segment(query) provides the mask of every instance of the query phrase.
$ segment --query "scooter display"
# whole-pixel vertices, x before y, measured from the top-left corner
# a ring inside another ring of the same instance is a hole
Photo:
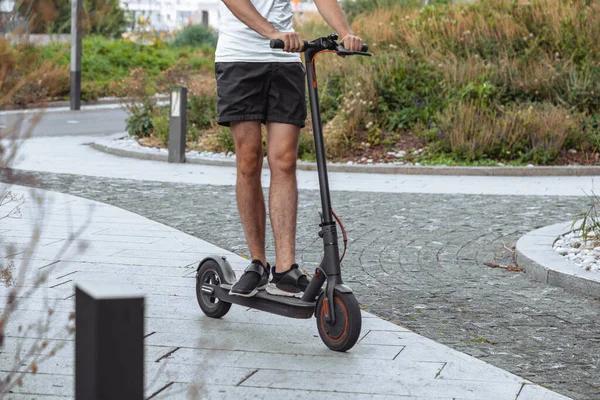
[[[261,290],[253,297],[230,296],[229,292],[236,279],[233,269],[224,256],[207,257],[200,262],[196,277],[196,292],[199,306],[208,317],[220,318],[226,315],[233,303],[287,317],[308,319],[315,315],[319,334],[326,346],[335,351],[346,351],[353,347],[359,338],[362,324],[360,307],[351,288],[344,284],[342,280],[337,228],[331,204],[325,152],[318,96],[318,87],[315,70],[315,58],[320,53],[331,52],[341,56],[349,56],[354,55],[371,56],[366,44],[361,51],[349,51],[337,42],[338,38],[336,33],[310,42],[304,41],[304,56],[313,128],[322,211],[319,236],[323,239],[324,252],[323,257],[302,297],[298,298],[273,295]],[[271,40],[270,48],[284,49],[284,43],[280,40]]]

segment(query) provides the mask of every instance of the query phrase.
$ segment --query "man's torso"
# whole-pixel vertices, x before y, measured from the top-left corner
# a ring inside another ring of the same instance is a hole
[[[219,37],[216,52],[215,62],[300,62],[300,56],[296,53],[287,53],[280,50],[270,49],[269,40],[256,32],[235,17],[222,1],[220,4],[220,16]],[[250,0],[259,13],[278,30],[284,32],[293,32],[293,9],[290,0]]]

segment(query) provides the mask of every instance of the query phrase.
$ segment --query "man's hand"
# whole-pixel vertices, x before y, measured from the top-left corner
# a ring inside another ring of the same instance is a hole
[[[268,36],[269,39],[277,39],[282,40],[285,44],[284,51],[289,52],[301,52],[304,48],[304,43],[302,37],[298,33],[294,32],[283,32],[275,31],[273,34]]]
[[[361,38],[351,33],[352,34],[348,34],[343,37],[341,42],[346,50],[355,51],[362,51],[363,41]]]

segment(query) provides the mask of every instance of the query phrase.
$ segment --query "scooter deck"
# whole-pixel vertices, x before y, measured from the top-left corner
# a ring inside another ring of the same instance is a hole
[[[307,319],[313,316],[317,302],[305,302],[300,299],[291,297],[279,296],[269,294],[265,291],[259,291],[254,297],[245,297],[232,295],[228,294],[232,285],[224,284],[217,286],[206,283],[202,285],[203,289],[210,287],[214,292],[214,296],[222,301],[268,312],[287,317],[302,319]]]

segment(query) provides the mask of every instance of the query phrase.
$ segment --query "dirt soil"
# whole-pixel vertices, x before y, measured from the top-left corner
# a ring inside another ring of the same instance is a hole
[[[565,150],[559,157],[555,165],[578,165],[587,166],[596,165],[600,165],[600,153],[588,151],[589,152],[583,152],[579,151],[576,153],[571,153]]]
[[[375,145],[364,144],[352,150],[338,161],[343,162],[351,161],[356,164],[371,164],[401,162],[410,162],[414,156],[412,154],[415,150],[424,149],[426,145],[425,141],[409,134],[403,134],[400,138],[394,145],[390,147],[382,145]],[[578,166],[585,166],[600,165],[600,153],[589,151],[578,151],[575,153],[568,151],[563,151],[553,165],[568,166],[566,165]],[[139,145],[150,147],[164,147],[159,139],[153,136],[138,139]],[[391,151],[397,152],[405,150],[406,156],[401,159],[387,153]],[[188,147],[196,147],[195,144],[188,143]]]
[[[406,161],[415,150],[423,149],[426,145],[425,141],[409,134],[403,134],[393,146],[389,147],[381,145],[374,146],[368,144],[352,150],[341,160],[345,162],[350,161],[361,164],[365,164],[369,163],[368,160],[372,160],[372,163],[388,163],[402,161]],[[405,151],[406,155],[404,158],[398,158],[395,156],[386,153],[393,152]]]

